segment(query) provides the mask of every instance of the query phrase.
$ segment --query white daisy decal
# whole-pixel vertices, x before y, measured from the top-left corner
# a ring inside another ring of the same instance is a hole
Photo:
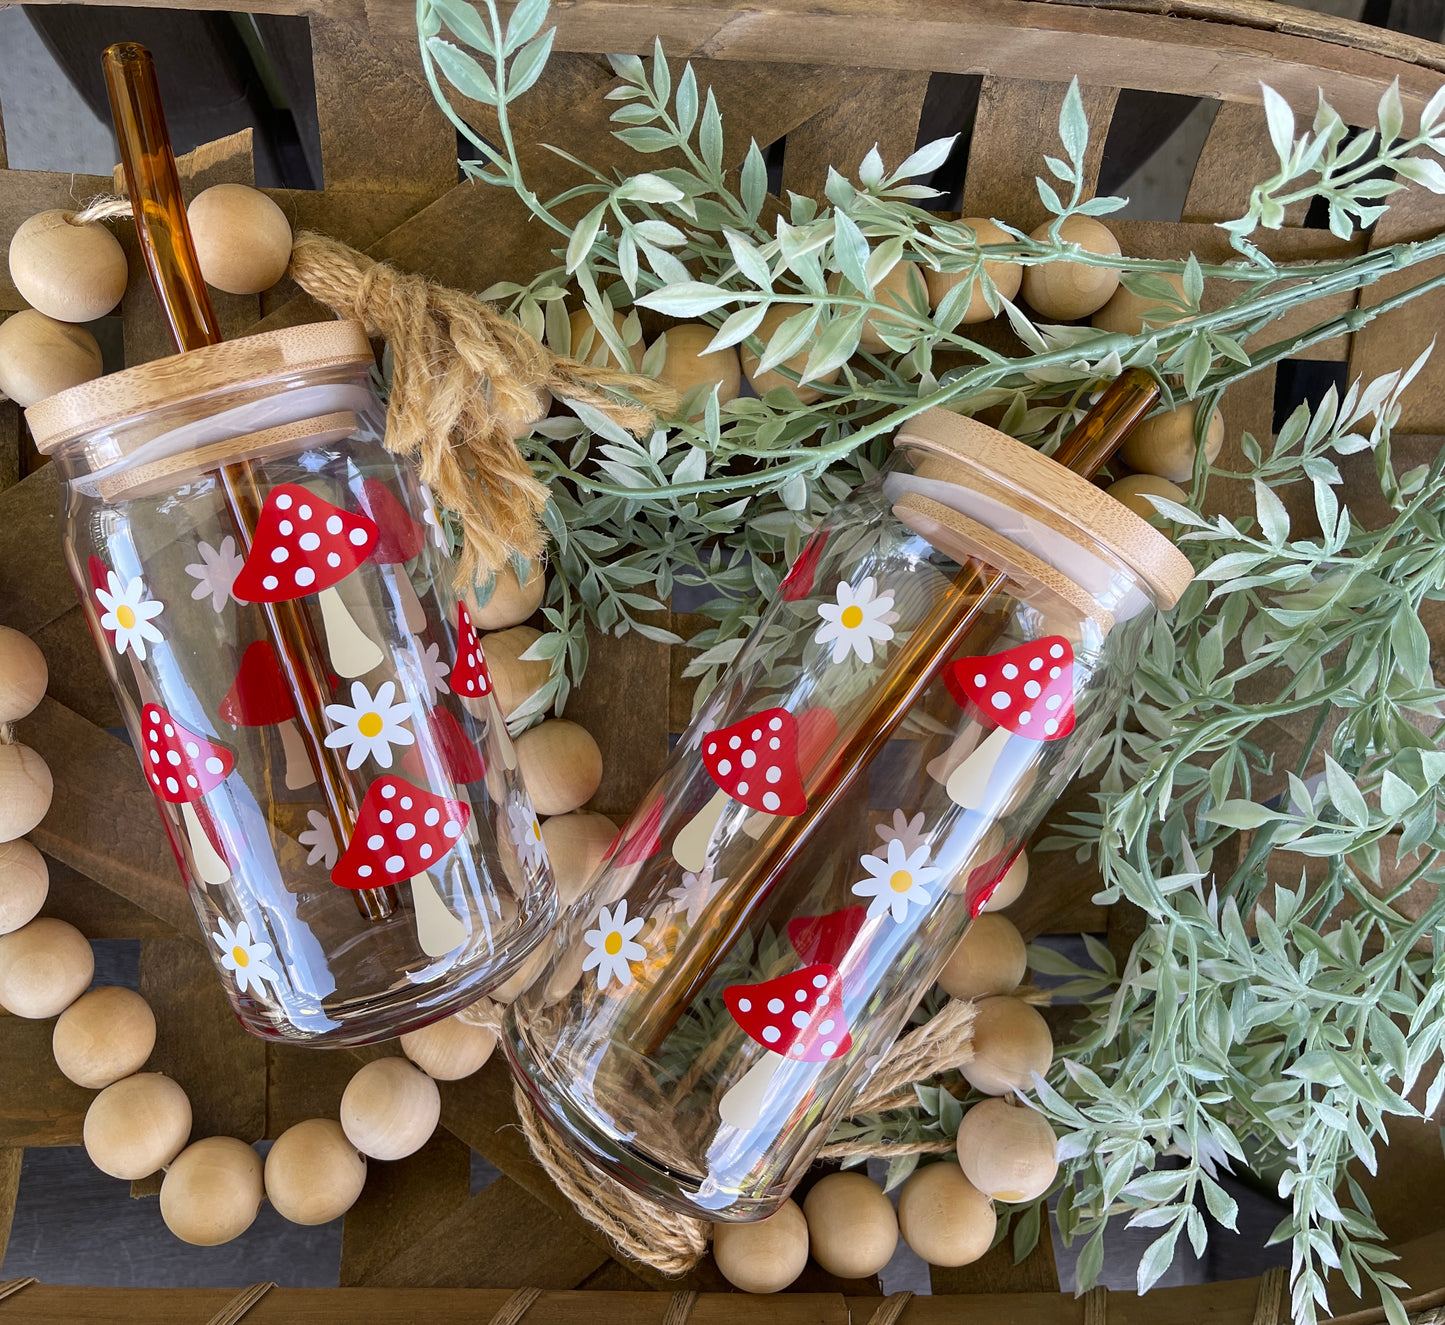
[[[923,829],[924,815],[921,811],[910,818],[903,809],[895,809],[891,824],[880,824],[875,826],[875,830],[885,847],[891,842],[896,840],[901,843],[905,852],[910,855],[926,842],[928,835]]]
[[[234,973],[239,993],[248,993],[254,985],[256,993],[262,995],[266,993],[265,982],[269,982],[274,990],[279,987],[279,974],[267,961],[273,954],[272,945],[265,943],[253,943],[248,922],[241,921],[233,931],[224,917],[219,917],[218,922],[219,931],[209,935],[220,949],[220,962],[224,969]]]
[[[611,911],[605,906],[600,909],[596,929],[586,931],[583,938],[589,949],[582,966],[583,972],[596,968],[599,989],[604,989],[615,979],[621,988],[633,980],[629,962],[646,960],[646,949],[634,939],[645,923],[645,917],[627,918],[627,904],[624,898]]]
[[[708,866],[698,873],[687,872],[683,874],[681,886],[669,890],[667,896],[685,908],[686,923],[690,926],[695,925],[706,906],[718,889],[728,882],[726,878],[714,880],[712,866]]]
[[[227,534],[216,549],[206,542],[200,542],[197,549],[202,561],[186,565],[185,572],[199,581],[190,596],[197,601],[210,597],[212,609],[217,614],[223,611],[231,595],[232,586],[244,563],[244,558],[238,553],[234,539]]]
[[[113,570],[108,575],[108,589],[96,589],[96,596],[105,610],[100,620],[101,628],[112,633],[117,653],[124,654],[128,647],[140,661],[146,658],[146,641],[161,642],[164,637],[151,620],[165,610],[162,602],[148,598],[141,578],[137,576],[124,585]]]
[[[440,658],[438,643],[429,643],[424,646],[421,660],[424,679],[427,690],[427,707],[434,707],[440,694],[450,693],[448,679],[450,669],[446,662]],[[422,642],[416,639],[417,645]]]
[[[538,868],[547,862],[547,854],[538,819],[529,799],[509,804],[507,812],[509,835],[524,866],[529,870]]]
[[[852,651],[865,664],[873,662],[875,642],[882,644],[893,638],[892,624],[899,617],[893,610],[893,591],[877,592],[877,581],[869,575],[855,588],[844,580],[837,585],[835,602],[819,604],[817,611],[823,622],[814,636],[815,642],[825,645],[832,643],[832,662],[836,664],[844,661]]]
[[[339,855],[339,850],[329,818],[323,812],[312,810],[306,814],[311,827],[297,835],[300,844],[309,848],[306,863],[311,866],[321,861],[328,870],[335,866]]]
[[[392,704],[396,686],[390,681],[381,684],[374,697],[363,682],[355,681],[351,687],[352,705],[332,704],[325,707],[326,716],[337,726],[326,738],[325,745],[332,748],[348,747],[347,768],[353,770],[360,766],[367,757],[373,757],[382,768],[389,768],[392,762],[391,745],[410,746],[416,738],[405,725],[413,713],[407,703]]]
[[[928,848],[921,845],[910,853],[899,839],[888,842],[886,856],[864,855],[859,862],[870,877],[853,885],[853,894],[872,899],[867,914],[870,920],[891,912],[894,922],[905,922],[911,903],[926,908],[933,899],[926,887],[941,875],[940,869],[928,865]]]
[[[433,543],[444,552],[449,551],[449,542],[440,521],[432,493],[426,484],[419,484],[423,501],[422,509],[423,521]]]

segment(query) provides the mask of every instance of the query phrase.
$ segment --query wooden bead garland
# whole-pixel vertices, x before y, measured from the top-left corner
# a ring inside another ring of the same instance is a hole
[[[8,257],[10,275],[19,295],[36,310],[58,321],[74,323],[90,322],[112,311],[125,292],[129,269],[123,248],[113,234],[99,223],[73,224],[65,211],[51,210],[35,214],[18,227],[11,240]]]
[[[81,1087],[100,1090],[140,1070],[152,1052],[156,1038],[156,1017],[142,995],[122,987],[102,986],[83,995],[61,1013],[52,1034],[52,1050],[58,1067],[67,1078]]]
[[[863,1278],[876,1274],[892,1258],[899,1237],[898,1222],[892,1203],[879,1185],[859,1171],[836,1172],[823,1177],[809,1191],[802,1205],[808,1228],[810,1255],[827,1272],[846,1279]]]
[[[1092,325],[1102,330],[1136,336],[1143,330],[1146,318],[1151,328],[1161,328],[1182,320],[1187,314],[1180,308],[1171,308],[1161,299],[1136,295],[1121,284],[1107,303],[1092,316]],[[1183,277],[1176,273],[1157,273],[1178,292],[1178,303],[1183,304]]]
[[[496,572],[493,589],[485,605],[477,606],[474,600],[468,601],[474,627],[480,631],[497,631],[521,624],[533,615],[542,602],[546,587],[545,573],[540,565],[534,563],[524,584],[519,584],[511,565],[505,566]]]
[[[579,808],[594,795],[600,786],[603,772],[601,752],[594,738],[579,725],[565,719],[549,719],[523,733],[515,742],[519,770],[537,813],[541,815],[565,814]]]
[[[541,637],[541,632],[531,627],[518,625],[506,630],[487,634],[481,641],[497,699],[505,717],[510,717],[550,677],[550,664],[546,661],[523,660],[521,656]]]
[[[160,1211],[167,1228],[182,1241],[195,1246],[220,1246],[245,1232],[255,1220],[264,1198],[263,1161],[253,1148],[235,1137],[215,1136],[195,1142],[180,1153],[169,1166],[160,1190]]]
[[[656,379],[684,395],[695,386],[716,386],[719,405],[723,405],[738,397],[741,389],[742,370],[737,347],[731,346],[707,354],[703,353],[716,334],[716,328],[700,323],[684,323],[667,328],[664,361]],[[693,419],[702,417],[700,411],[692,415]]]
[[[76,928],[58,918],[38,917],[16,931],[0,936],[0,1007],[18,1017],[41,1020],[56,1016],[79,997],[94,976],[94,955],[89,943]]]
[[[996,912],[1006,908],[1018,899],[1027,883],[1029,872],[1029,861],[1025,851],[1020,851],[990,896],[983,908],[984,912]]]
[[[1041,316],[1059,321],[1070,321],[1087,316],[1102,307],[1118,288],[1120,277],[1118,269],[1065,261],[1055,261],[1025,267],[1022,280],[1023,299]],[[1063,241],[1077,244],[1088,252],[1104,255],[1118,255],[1121,251],[1118,241],[1108,227],[1091,217],[1075,215],[1064,220],[1059,233]],[[1045,223],[1031,232],[1031,238],[1046,242],[1051,223]]]
[[[83,1140],[89,1158],[101,1171],[113,1177],[130,1180],[144,1178],[168,1165],[185,1146],[192,1126],[191,1104],[182,1086],[160,1073],[141,1073],[124,1078],[105,1088],[90,1104],[83,1127]]]
[[[264,1172],[265,1194],[282,1217],[298,1225],[324,1224],[345,1214],[358,1199],[366,1178],[366,1161],[346,1135],[340,1123],[332,1119],[314,1118],[293,1125],[277,1138],[266,1158]]]
[[[15,722],[32,712],[44,695],[48,679],[48,671],[43,654],[28,636],[8,627],[0,627],[0,722]]]
[[[1000,298],[1012,301],[1019,292],[1024,270],[1020,264],[1003,261],[985,261],[983,270],[996,287]],[[953,224],[974,229],[978,245],[999,244],[1013,242],[1015,238],[992,221],[984,218],[964,218]],[[968,272],[946,273],[924,270],[931,304],[935,310],[948,291],[968,278]],[[963,324],[974,324],[991,319],[994,315],[989,307],[981,286],[976,284],[968,306],[961,320]]]
[[[440,1095],[433,1079],[404,1058],[381,1058],[365,1065],[352,1078],[342,1095],[339,1120],[348,1140],[363,1155],[377,1160],[399,1160],[419,1150],[433,1134],[440,1116]]]
[[[1010,994],[1022,983],[1027,965],[1025,945],[1016,927],[1002,915],[983,913],[973,921],[938,978],[938,983],[950,996],[961,999],[976,999],[994,995]]]
[[[772,1216],[754,1223],[718,1223],[713,1225],[713,1255],[719,1270],[731,1283],[745,1292],[763,1294],[781,1291],[794,1281],[805,1267],[809,1250],[809,1230],[803,1211],[789,1198]]]
[[[450,1081],[462,1079],[478,1071],[489,1059],[496,1045],[497,1039],[495,1032],[452,1016],[401,1036],[399,1041],[406,1056],[434,1080]]]
[[[36,827],[44,818],[49,809],[53,793],[53,782],[49,768],[39,754],[25,745],[17,743],[0,744],[0,842],[7,842],[23,836]]]
[[[991,1245],[997,1221],[989,1199],[972,1184],[955,1162],[947,1160],[919,1168],[903,1185],[899,1192],[898,1217],[901,1235],[908,1246],[930,1264],[948,1267],[967,1265],[981,1258]]]
[[[959,1070],[972,1087],[986,1095],[1001,1095],[1031,1089],[1033,1072],[1045,1073],[1052,1059],[1053,1045],[1048,1025],[1036,1009],[1016,997],[988,997],[978,1004],[973,1029],[974,1057]]]
[[[88,330],[52,319],[30,308],[15,313],[0,324],[0,391],[23,407],[28,407],[49,396],[99,377],[104,369],[99,344]]]
[[[280,281],[290,263],[293,238],[291,228],[279,205],[259,190],[235,183],[221,183],[204,190],[191,200],[187,211],[198,263],[206,283],[231,294],[258,294]]]
[[[1177,409],[1148,418],[1129,434],[1119,451],[1120,460],[1131,468],[1141,473],[1157,476],[1178,484],[1192,481],[1197,451],[1195,438],[1198,402],[1191,402]],[[1223,444],[1225,430],[1223,418],[1217,407],[1210,416],[1204,441],[1204,458],[1210,463],[1217,459]]]
[[[817,384],[832,384],[841,374],[841,366],[804,384],[796,383],[775,368],[760,373],[761,356],[753,351],[745,342],[741,350],[742,369],[754,391],[761,397],[779,386],[790,390],[802,404],[816,403],[823,395]],[[797,310],[785,304],[773,304],[762,318],[754,334],[764,346],[782,323]],[[781,365],[800,375],[805,369],[811,342]]]
[[[985,1195],[1004,1202],[1016,1203],[1034,1200],[1048,1190],[1057,1171],[1057,1139],[1049,1122],[1038,1111],[1000,1099],[990,1099],[974,1105],[963,1117],[957,1137],[957,1153],[963,1174]]]
[[[0,844],[0,936],[10,933],[29,923],[39,912],[48,894],[48,867],[42,854],[24,838]]]
[[[1188,505],[1188,494],[1180,487],[1167,479],[1150,474],[1135,474],[1122,478],[1108,487],[1106,492],[1142,518],[1156,524],[1167,523],[1167,517],[1161,515],[1148,497],[1159,496],[1182,505]]]
[[[542,833],[562,909],[575,903],[618,834],[617,826],[603,814],[576,811],[547,819],[542,826]]]

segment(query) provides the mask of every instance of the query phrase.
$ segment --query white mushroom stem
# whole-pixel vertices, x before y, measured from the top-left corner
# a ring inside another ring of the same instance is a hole
[[[180,808],[191,849],[192,861],[198,876],[205,884],[216,886],[224,883],[232,877],[229,865],[216,849],[200,820],[192,802],[181,802]]]
[[[464,784],[460,783],[452,783],[454,799],[467,807],[470,812],[467,817],[467,824],[462,836],[467,844],[475,847],[480,841],[477,825],[477,814]]]
[[[706,866],[708,850],[715,828],[731,798],[728,792],[719,788],[710,800],[683,828],[674,840],[672,851],[674,858],[684,869],[693,873],[699,873]]]
[[[422,871],[410,879],[418,941],[423,951],[430,957],[440,957],[458,948],[467,938],[467,928],[453,913],[442,898],[435,882],[427,871]]]
[[[316,784],[317,778],[299,729],[292,718],[277,724],[283,749],[285,769],[284,779],[287,789],[297,790]]]
[[[427,627],[427,617],[404,566],[399,564],[391,567],[395,591],[406,627],[412,635],[420,634]]]
[[[741,1129],[751,1129],[760,1121],[765,1096],[778,1067],[785,1061],[783,1057],[768,1049],[762,1056],[724,1095],[719,1102],[719,1115],[724,1124]]]
[[[339,676],[350,679],[365,675],[381,663],[383,656],[381,648],[363,632],[333,586],[321,591],[318,596],[332,666]]]
[[[947,750],[928,762],[925,771],[932,780],[941,785],[946,785],[950,776],[977,746],[984,730],[978,723],[968,720]]]
[[[988,736],[948,777],[946,788],[949,797],[954,803],[967,810],[982,811],[990,810],[1012,789],[1007,787],[995,789],[991,786],[996,764],[1012,738],[1012,734],[1005,726],[995,728]]]

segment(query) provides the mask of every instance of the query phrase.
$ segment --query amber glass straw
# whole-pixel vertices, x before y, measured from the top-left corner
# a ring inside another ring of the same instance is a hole
[[[875,693],[869,715],[824,764],[802,815],[774,821],[772,831],[762,840],[756,866],[713,899],[699,922],[700,932],[683,958],[664,967],[624,1037],[647,1056],[655,1053],[750,922],[753,909],[782,878],[826,816],[897,729],[907,712],[984,616],[1007,576],[984,563],[971,561],[962,568],[930,615],[914,630]],[[1086,478],[1096,474],[1160,396],[1156,381],[1145,371],[1131,368],[1110,386],[1061,445],[1054,459]]]
[[[112,114],[142,255],[177,349],[182,352],[220,343],[223,338],[196,257],[150,51],[137,43],[117,43],[104,50],[103,66]],[[350,787],[325,745],[324,704],[327,691],[321,649],[311,620],[297,600],[260,604],[293,700],[302,739],[326,804],[338,847],[345,847],[354,829],[357,808]],[[251,464],[240,461],[220,468],[220,487],[244,552],[249,555],[262,501]],[[366,917],[379,920],[392,914],[396,895],[391,888],[356,890],[357,906]]]

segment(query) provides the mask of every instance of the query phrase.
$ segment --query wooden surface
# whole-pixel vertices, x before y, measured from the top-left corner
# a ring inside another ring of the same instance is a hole
[[[654,35],[718,94],[731,154],[787,136],[782,187],[817,194],[831,163],[850,171],[876,141],[890,166],[911,150],[931,72],[984,74],[962,209],[1030,226],[1043,219],[1032,177],[1052,143],[1065,81],[1078,73],[1091,126],[1088,179],[1095,179],[1120,86],[1221,98],[1178,223],[1120,222],[1126,254],[1221,256],[1225,239],[1212,223],[1239,214],[1249,182],[1270,165],[1258,100],[1262,77],[1309,113],[1320,85],[1350,120],[1371,121],[1381,90],[1398,76],[1409,114],[1441,83],[1445,54],[1434,44],[1259,0],[1121,0],[1120,4],[990,0],[714,0],[575,0],[555,7],[559,53],[514,115],[530,183],[546,192],[576,182],[576,169],[539,144],[562,146],[607,171],[632,159],[607,133],[608,50],[650,53]],[[163,1027],[154,1062],[187,1085],[201,1129],[272,1138],[300,1119],[333,1113],[356,1065],[396,1046],[324,1054],[250,1039],[231,1020],[131,749],[109,732],[120,718],[59,553],[55,471],[36,464],[14,407],[0,401],[0,621],[36,637],[53,665],[50,697],[18,729],[57,772],[55,806],[33,838],[51,859],[53,891],[46,908],[94,938],[140,938],[142,983]],[[344,1223],[341,1291],[276,1290],[246,1317],[248,1322],[488,1320],[522,1284],[547,1288],[526,1322],[661,1322],[669,1304],[660,1275],[618,1261],[539,1170],[517,1127],[507,1072],[499,1057],[468,1081],[442,1084],[442,1130],[421,1153],[398,1165],[374,1165],[363,1198]],[[272,192],[295,226],[315,226],[406,268],[472,290],[549,264],[551,239],[508,194],[457,180],[454,137],[422,83],[409,0],[254,0],[256,12],[310,14],[326,189]],[[594,635],[591,671],[567,712],[597,734],[609,772],[593,806],[619,818],[636,804],[691,714],[685,650]],[[0,1018],[0,1248],[5,1244],[23,1146],[75,1145],[89,1094],[63,1080],[48,1055],[50,1024]],[[940,1298],[914,1300],[904,1325],[971,1318],[1054,1325],[1085,1320],[1083,1302],[1060,1296],[1047,1247],[1016,1267],[1003,1247],[973,1267],[933,1275]],[[125,1292],[32,1286],[0,1309],[32,1321],[205,1321],[228,1301],[229,1291]],[[1057,856],[1035,858],[1029,889],[1009,913],[1026,935],[1090,929],[1124,950],[1139,917],[1094,906],[1096,870]],[[704,1292],[688,1320],[702,1324],[865,1321],[878,1301],[809,1273],[804,1291],[757,1302],[728,1296],[707,1264],[682,1285]],[[1260,1287],[1252,1282],[1108,1296],[1110,1322],[1251,1321]],[[1309,354],[1375,373],[1433,334],[1445,305],[1413,307]],[[34,211],[76,204],[111,187],[109,179],[48,172],[0,171],[0,243]],[[313,322],[325,314],[285,281],[264,296],[225,303],[227,334]],[[249,133],[206,145],[181,160],[186,190],[251,178]],[[1225,395],[1226,463],[1246,431],[1269,434],[1276,377],[1271,369]],[[148,362],[169,348],[146,290],[136,285],[122,307],[128,363]],[[1405,398],[1400,432],[1445,433],[1445,373],[1428,368]],[[1331,257],[1359,249],[1303,227],[1297,208],[1265,246],[1278,257]],[[1372,243],[1432,232],[1445,222],[1443,201],[1425,196],[1393,212]],[[1406,1249],[1405,1277],[1439,1284],[1445,1236]],[[472,1197],[466,1161],[474,1148],[504,1175]],[[0,314],[21,306],[7,274],[0,270]],[[706,623],[670,614],[668,625],[687,637]],[[1087,788],[1076,787],[1058,810],[1086,807]],[[492,113],[474,106],[467,113],[485,134]],[[1419,1191],[1418,1170],[1398,1191]],[[587,1287],[605,1298],[555,1291]]]

